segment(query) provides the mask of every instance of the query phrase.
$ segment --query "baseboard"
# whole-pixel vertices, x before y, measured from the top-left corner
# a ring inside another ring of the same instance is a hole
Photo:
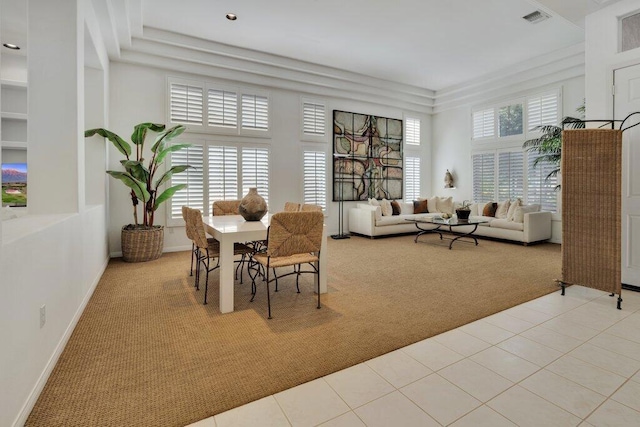
[[[183,246],[176,246],[167,248],[163,248],[163,253],[176,252],[183,251],[187,251],[191,250],[191,245],[187,245]],[[120,251],[118,252],[110,252],[110,258],[117,258],[122,257],[122,252]]]
[[[78,308],[66,330],[35,385],[12,425],[14,427],[22,427],[25,423],[46,383],[58,360],[73,332],[78,322],[97,286],[109,262],[109,258],[107,258],[101,268],[81,304]]]
[[[640,292],[640,287],[638,286],[622,283],[622,289],[628,290],[631,291]]]

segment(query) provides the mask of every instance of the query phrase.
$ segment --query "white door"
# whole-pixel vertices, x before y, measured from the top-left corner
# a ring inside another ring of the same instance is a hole
[[[640,286],[640,125],[623,132],[622,198],[622,283],[635,286]],[[615,93],[614,98],[614,118],[621,121],[630,113],[640,111],[640,64],[614,70]],[[640,123],[640,115],[634,115],[624,125]]]

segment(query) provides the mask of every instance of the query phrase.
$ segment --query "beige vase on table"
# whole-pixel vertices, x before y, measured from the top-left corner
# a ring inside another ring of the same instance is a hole
[[[260,221],[266,213],[268,208],[266,202],[263,197],[259,195],[256,188],[250,188],[248,193],[241,201],[239,208],[239,213],[243,216],[246,221]]]

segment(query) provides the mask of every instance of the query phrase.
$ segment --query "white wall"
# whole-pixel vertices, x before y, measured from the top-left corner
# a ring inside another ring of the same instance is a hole
[[[422,147],[424,179],[422,188],[430,188],[430,176],[428,172],[430,163],[429,139],[431,132],[430,116],[385,105],[332,97],[320,97],[303,93],[226,81],[211,77],[190,75],[184,73],[137,65],[112,62],[110,69],[110,106],[111,130],[128,140],[134,125],[144,121],[166,123],[167,76],[204,80],[214,83],[230,84],[269,90],[271,105],[271,137],[267,139],[256,138],[252,141],[270,144],[270,181],[269,200],[270,210],[281,210],[286,201],[302,201],[302,145],[311,144],[325,149],[330,159],[332,152],[330,123],[333,109],[363,113],[402,119],[406,112],[422,118]],[[328,135],[325,143],[304,143],[300,141],[300,99],[302,95],[314,98],[321,98],[326,102],[328,114]],[[112,255],[120,255],[120,228],[133,221],[130,201],[127,188],[110,178],[110,201],[109,246]],[[165,232],[165,250],[185,249],[189,247],[183,227],[170,227]],[[329,189],[327,226],[330,233],[338,232],[337,203],[331,202],[331,193]],[[111,146],[109,167],[119,170],[121,155]],[[221,138],[194,133],[186,133],[181,139],[187,142],[191,139]],[[160,208],[156,217],[156,224],[165,224],[164,216],[167,204],[164,209]],[[332,166],[329,160],[328,188],[331,189]],[[345,203],[345,212],[355,203]]]

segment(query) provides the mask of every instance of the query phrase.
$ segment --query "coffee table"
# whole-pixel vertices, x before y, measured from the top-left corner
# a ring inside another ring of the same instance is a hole
[[[449,249],[451,250],[454,242],[462,238],[471,238],[477,247],[478,243],[477,238],[473,235],[480,224],[489,222],[487,220],[477,219],[461,220],[454,218],[447,219],[439,218],[426,218],[422,219],[407,219],[407,221],[415,223],[416,227],[420,230],[413,241],[417,243],[419,236],[430,233],[435,233],[439,234],[441,240],[446,239],[450,240]],[[458,231],[454,231],[454,228],[465,226],[472,227],[470,230]],[[456,237],[443,237],[443,233],[450,235]],[[426,225],[434,226],[432,228],[422,228]],[[471,241],[462,240],[462,242],[471,243]]]

